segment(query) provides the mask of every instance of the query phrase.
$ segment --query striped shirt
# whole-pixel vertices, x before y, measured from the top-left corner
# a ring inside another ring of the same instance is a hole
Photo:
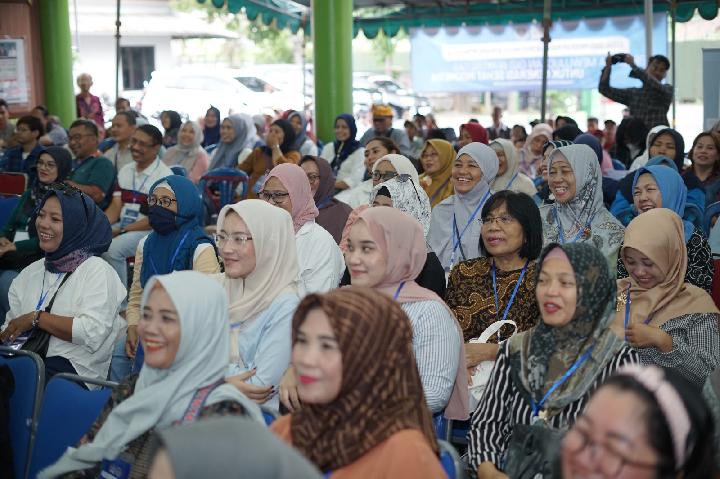
[[[720,335],[718,324],[720,317],[717,313],[699,313],[683,315],[663,323],[660,328],[672,337],[672,350],[666,354],[654,347],[637,349],[640,360],[643,364],[653,364],[663,367],[674,368],[687,379],[702,388],[709,374],[720,365]]]
[[[455,321],[443,304],[437,301],[430,300],[401,304],[402,308],[409,318],[412,326],[413,334],[413,349],[428,408],[434,413],[442,411],[446,406],[450,398],[456,378],[462,339]]]
[[[519,424],[531,425],[532,421],[532,409],[511,377],[511,368],[509,360],[508,342],[505,342],[500,351],[494,368],[483,397],[472,415],[471,426],[468,436],[468,458],[473,471],[482,463],[490,460],[498,469],[502,467],[514,425]],[[555,429],[567,429],[583,411],[586,403],[592,392],[620,367],[626,364],[639,362],[637,354],[627,346],[623,346],[601,371],[592,386],[583,396],[568,405],[558,414],[548,418],[549,425]]]

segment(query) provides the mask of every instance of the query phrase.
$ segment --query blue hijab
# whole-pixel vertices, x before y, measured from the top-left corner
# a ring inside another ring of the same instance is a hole
[[[352,153],[362,146],[360,142],[356,140],[357,132],[357,127],[353,115],[349,114],[339,114],[335,120],[335,125],[339,119],[340,119],[346,122],[350,131],[350,135],[347,141],[343,142],[337,139],[333,142],[335,155],[330,165],[333,171],[333,173],[337,175],[341,165]]]
[[[202,212],[202,201],[201,196],[196,187],[188,178],[177,175],[171,175],[157,181],[150,189],[150,195],[159,184],[166,183],[171,187],[176,197],[177,212],[175,218],[177,229],[166,235],[162,235],[153,230],[147,237],[143,250],[143,261],[141,273],[141,286],[144,287],[148,280],[154,275],[165,274],[175,271],[192,269],[193,256],[198,245],[204,243],[214,244],[205,233],[200,223],[200,219]]]
[[[695,228],[693,223],[686,218],[687,188],[681,176],[673,169],[666,166],[654,165],[639,168],[635,173],[633,181],[632,190],[634,191],[639,178],[644,173],[648,173],[652,175],[656,182],[660,191],[662,199],[662,207],[670,209],[680,216],[683,220],[685,238],[685,242],[688,242]]]
[[[90,197],[71,187],[57,185],[44,196],[31,222],[31,228],[35,230],[35,222],[37,214],[51,196],[57,197],[60,203],[63,220],[63,235],[62,240],[57,250],[45,253],[45,269],[53,273],[67,273],[73,271],[83,262],[90,257],[101,254],[108,250],[112,240],[112,230],[107,217]]]
[[[203,141],[201,146],[205,147],[217,144],[220,140],[220,129],[222,120],[220,110],[213,106],[211,106],[206,112],[212,112],[216,115],[217,121],[216,125],[211,128],[205,126],[203,130]]]

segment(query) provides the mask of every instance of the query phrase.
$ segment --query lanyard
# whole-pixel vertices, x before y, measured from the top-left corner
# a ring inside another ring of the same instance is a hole
[[[451,268],[455,261],[456,252],[461,243],[462,238],[467,230],[474,220],[477,214],[484,204],[490,193],[490,188],[488,190],[480,201],[470,217],[467,222],[461,233],[457,225],[455,213],[453,213],[453,235],[454,239],[453,243],[453,247],[450,264]]]
[[[43,280],[40,297],[36,306],[35,310],[38,311],[40,310],[47,297],[49,293],[60,280],[64,273],[57,273],[57,279],[53,284],[49,286],[47,291],[44,290],[45,278],[45,271],[43,274]]]
[[[207,399],[211,392],[217,387],[225,382],[223,378],[214,383],[199,389],[195,393],[191,401],[181,419],[175,422],[174,424],[186,423],[190,423],[195,421],[204,406]]]
[[[550,395],[564,383],[591,355],[594,346],[591,346],[581,357],[577,359],[573,365],[567,370],[563,376],[554,383],[538,403],[531,399],[532,417],[536,417],[543,405]]]
[[[173,266],[179,252],[187,238],[191,230],[187,230],[181,240],[177,246],[172,256],[168,265],[168,271],[173,271]],[[148,257],[155,274],[159,274],[158,270],[156,266],[152,257]]]
[[[557,206],[553,209],[558,231],[559,241],[560,244],[566,244],[565,238],[564,231],[561,224],[557,210]],[[584,228],[580,229],[575,237],[570,243],[575,243],[580,239],[592,222],[594,214],[588,221]]]
[[[631,303],[630,285],[628,285],[626,295],[625,312],[624,323],[624,327],[627,331],[629,324],[630,315]],[[655,314],[650,314],[644,322],[645,325],[649,324]]]
[[[139,190],[136,187],[136,173],[137,172],[133,171],[133,203],[135,205],[138,193],[142,194],[142,190],[149,177],[152,175],[159,166],[159,159],[158,159],[155,167],[151,173],[145,175],[145,177],[140,185]]]
[[[504,321],[507,317],[510,309],[513,303],[520,286],[526,273],[529,261],[530,260],[526,260],[526,262],[522,269],[520,276],[514,288],[504,312],[502,319]],[[494,296],[495,303],[496,309],[496,317],[498,321],[500,320],[499,313],[499,301],[496,282],[496,266],[494,260],[492,263],[492,277]]]
[[[505,188],[506,190],[509,189],[514,182],[517,177],[519,173],[519,170],[515,172],[515,173],[512,177],[508,183]]]
[[[398,287],[393,297],[393,300],[397,300],[398,296],[399,298],[400,293],[403,288],[405,284],[404,280]]]

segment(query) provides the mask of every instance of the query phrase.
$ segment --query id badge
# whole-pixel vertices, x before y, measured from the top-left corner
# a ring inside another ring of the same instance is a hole
[[[22,348],[22,346],[26,343],[30,336],[32,330],[28,330],[20,335],[11,343],[3,343],[7,346],[14,350],[18,350]]]
[[[140,215],[139,211],[135,210],[126,209],[125,213],[121,220],[121,229],[135,222],[139,219],[139,215]]]
[[[101,474],[100,472],[100,477],[104,479],[128,479],[130,474],[131,464],[120,457],[113,460],[103,460]]]

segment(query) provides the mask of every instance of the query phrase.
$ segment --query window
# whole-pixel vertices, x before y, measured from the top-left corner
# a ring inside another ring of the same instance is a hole
[[[155,69],[154,56],[154,47],[121,47],[122,72],[123,86],[125,90],[139,90],[144,88],[144,82],[150,80],[151,74]]]

